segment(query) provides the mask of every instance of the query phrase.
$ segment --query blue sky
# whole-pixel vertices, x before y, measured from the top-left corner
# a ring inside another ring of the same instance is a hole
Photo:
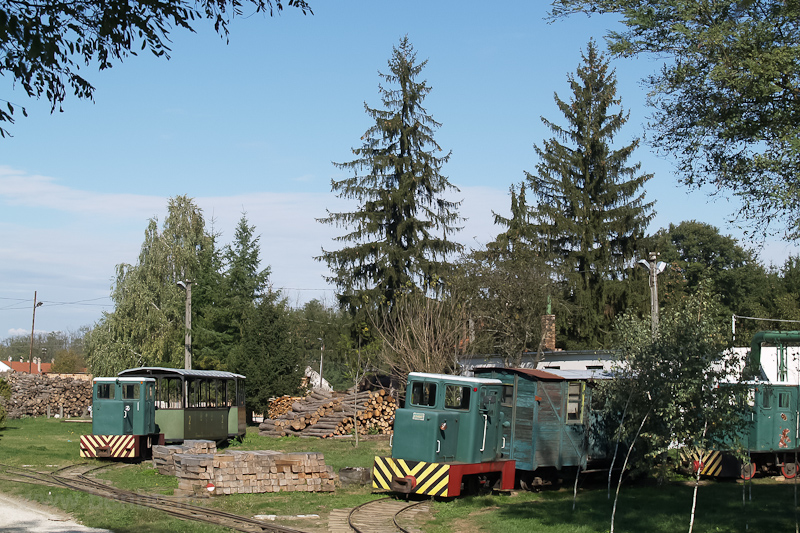
[[[331,164],[350,160],[370,122],[363,105],[380,106],[378,70],[385,73],[392,48],[406,34],[422,59],[429,61],[422,75],[433,89],[424,105],[441,126],[435,139],[453,155],[443,171],[460,190],[461,214],[469,219],[458,239],[468,246],[481,246],[496,235],[491,212],[508,212],[508,189],[537,165],[532,145],[550,137],[539,116],[564,124],[552,98],[555,92],[568,100],[567,74],[574,72],[590,37],[604,48],[603,35],[616,22],[608,17],[574,18],[549,24],[544,19],[547,2],[513,1],[500,3],[344,0],[336,3],[311,0],[315,15],[304,16],[290,9],[273,18],[255,15],[234,20],[228,45],[203,23],[196,34],[176,31],[169,62],[145,52],[101,73],[91,66],[81,70],[96,87],[94,103],[68,98],[61,111],[51,115],[47,102],[30,100],[7,80],[0,80],[0,96],[29,111],[9,127],[14,137],[0,140],[0,339],[12,334],[30,334],[33,291],[44,304],[36,313],[36,331],[72,330],[94,323],[110,307],[109,293],[116,263],[135,263],[149,217],[163,219],[168,197],[184,194],[193,197],[228,243],[243,211],[261,236],[262,265],[272,267],[272,283],[297,306],[314,297],[333,303],[333,291],[324,281],[326,266],[312,259],[343,230],[320,225],[314,219],[348,207],[331,193],[330,182],[348,175]],[[647,185],[647,199],[656,201],[657,214],[650,231],[689,219],[711,223],[739,239],[741,232],[726,222],[738,205],[680,188],[670,162],[653,156],[645,143],[633,158],[655,177]],[[644,135],[648,111],[640,79],[658,67],[658,62],[642,58],[611,61],[618,78],[618,94],[631,118],[617,140],[620,144]],[[763,263],[780,265],[795,248],[770,240],[759,250]]]

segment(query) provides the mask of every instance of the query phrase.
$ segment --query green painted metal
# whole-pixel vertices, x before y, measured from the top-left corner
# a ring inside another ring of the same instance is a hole
[[[228,439],[228,410],[224,408],[211,409],[209,408],[184,409],[184,439],[203,439],[220,441]]]
[[[778,376],[783,376],[784,381],[786,377],[785,344],[800,344],[800,331],[759,331],[753,337],[751,344],[750,361],[753,372],[757,375],[760,373],[761,357],[761,345],[765,343],[777,345],[779,351],[779,361]]]
[[[451,462],[474,463],[500,459],[500,443],[501,417],[499,400],[502,389],[499,380],[480,378],[468,378],[436,374],[410,373],[408,380],[405,407],[398,409],[395,414],[394,435],[392,458],[397,459],[442,463]]]
[[[92,423],[92,430],[94,435],[149,435],[155,433],[155,400],[154,391],[155,383],[154,379],[138,378],[96,378],[93,382]]]
[[[183,441],[185,439],[184,432],[184,413],[183,409],[157,409],[155,412],[156,427],[157,433],[163,433],[166,442],[170,443]]]
[[[775,384],[762,384],[753,385],[754,391],[750,430],[742,443],[751,453],[770,452],[784,452],[798,448],[798,412],[800,408],[800,392],[797,385]]]
[[[606,459],[606,453],[601,443],[591,439],[590,424],[595,421],[589,410],[591,391],[583,381],[569,381],[553,374],[517,369],[475,369],[479,375],[498,379],[506,386],[513,387],[503,398],[500,409],[504,419],[501,435],[502,439],[501,446],[502,457],[516,460],[516,469],[532,471],[545,467],[561,468],[578,466],[585,468],[590,460]],[[578,394],[573,399],[578,404],[572,420],[568,414],[570,395],[570,383]]]

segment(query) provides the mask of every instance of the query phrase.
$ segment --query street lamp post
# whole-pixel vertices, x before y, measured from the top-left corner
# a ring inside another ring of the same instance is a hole
[[[35,316],[36,308],[44,304],[41,302],[37,302],[37,291],[35,291],[34,296],[33,307],[32,326],[30,342],[29,359],[29,374],[32,374],[32,353],[34,333],[35,323]]]
[[[185,370],[191,370],[192,366],[191,347],[191,287],[193,282],[187,280],[185,281],[178,281],[177,285],[186,291],[185,318]]]
[[[649,261],[643,259],[638,261],[638,264],[649,271],[649,281],[651,296],[651,327],[652,335],[655,339],[657,333],[658,325],[659,306],[658,302],[657,275],[664,271],[666,267],[666,263],[661,261],[657,262],[658,253],[654,252],[650,252],[649,257]]]

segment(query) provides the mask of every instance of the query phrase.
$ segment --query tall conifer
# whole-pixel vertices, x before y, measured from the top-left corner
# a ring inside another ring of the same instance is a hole
[[[615,281],[624,277],[636,250],[637,244],[653,215],[652,203],[646,203],[641,188],[653,175],[640,173],[640,164],[628,165],[627,161],[638,146],[639,139],[615,150],[611,145],[616,134],[628,120],[628,112],[611,110],[621,104],[616,95],[616,75],[591,40],[575,75],[567,75],[573,94],[568,103],[555,95],[556,104],[566,119],[568,126],[562,127],[542,117],[543,122],[556,136],[533,148],[540,159],[535,173],[526,173],[530,190],[538,201],[532,212],[534,239],[542,253],[562,276],[568,300],[575,304],[576,313],[568,323],[560,322],[572,347],[590,348],[602,346],[607,342],[614,314],[624,307],[624,297]]]
[[[416,51],[405,36],[393,50],[387,74],[379,74],[385,84],[379,86],[384,109],[372,108],[365,103],[366,112],[376,123],[362,135],[363,145],[352,150],[356,157],[353,161],[334,164],[339,168],[354,172],[353,176],[339,181],[332,181],[332,188],[339,198],[358,201],[359,207],[353,212],[331,212],[319,222],[347,228],[347,232],[335,240],[347,245],[339,250],[324,250],[318,259],[327,263],[332,273],[328,281],[338,285],[340,304],[356,309],[367,301],[373,303],[392,303],[398,291],[413,287],[428,289],[446,273],[448,255],[461,250],[461,245],[448,239],[460,219],[456,211],[460,204],[444,198],[445,193],[457,190],[440,171],[451,155],[437,156],[442,150],[432,136],[439,125],[421,104],[431,88],[418,77],[428,61],[416,62]]]

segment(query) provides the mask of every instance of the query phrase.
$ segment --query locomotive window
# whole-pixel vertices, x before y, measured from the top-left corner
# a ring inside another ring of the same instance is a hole
[[[424,406],[434,406],[436,402],[436,384],[432,383],[414,382],[412,388],[411,404],[415,405]]]
[[[581,382],[571,382],[568,386],[568,394],[567,417],[568,422],[581,422],[582,420]]]
[[[110,384],[97,384],[97,399],[114,399],[114,385],[109,383]]]
[[[779,409],[785,409],[789,407],[789,393],[779,393],[778,398],[778,405]]]
[[[762,400],[762,408],[766,409],[770,409],[771,407],[771,390],[765,390],[763,391]]]
[[[138,400],[140,395],[140,389],[138,384],[122,384],[122,393],[123,399],[130,400]]]
[[[469,408],[471,386],[465,386],[453,385],[447,384],[445,392],[445,408],[450,409],[458,409],[465,410]]]
[[[503,385],[501,404],[507,406],[513,406],[514,387],[513,385]]]

